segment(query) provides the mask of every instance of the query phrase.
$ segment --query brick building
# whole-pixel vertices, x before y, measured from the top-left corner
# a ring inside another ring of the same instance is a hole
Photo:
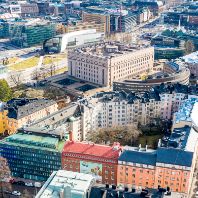
[[[190,190],[193,175],[197,156],[197,145],[198,135],[197,130],[194,125],[191,129],[188,125],[180,128],[174,128],[174,129],[169,139],[160,140],[158,146],[157,150],[153,150],[139,147],[140,148],[130,147],[126,146],[123,151],[118,160],[118,169],[117,178],[118,186],[122,187],[126,186],[130,188],[132,187],[141,188],[156,188],[161,187],[165,189],[169,187],[171,191],[175,192],[179,192],[188,194]]]
[[[94,175],[99,183],[102,182],[102,183],[117,184],[117,168],[118,158],[121,151],[121,148],[119,143],[114,143],[114,145],[113,146],[99,145],[91,143],[77,142],[70,141],[65,144],[65,145],[63,149],[62,156],[62,169],[70,171],[85,173]]]

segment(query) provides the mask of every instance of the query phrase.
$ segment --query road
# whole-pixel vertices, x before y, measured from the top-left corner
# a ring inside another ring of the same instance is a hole
[[[16,198],[18,197],[23,198],[21,197],[28,198],[34,198],[36,194],[37,194],[40,189],[38,188],[32,187],[22,186],[14,184],[15,185],[8,183],[4,183],[3,187],[3,191],[8,191],[10,192],[17,191],[21,192],[21,196],[18,196],[12,195],[8,193],[4,193],[2,197],[0,194],[0,197],[5,198]]]

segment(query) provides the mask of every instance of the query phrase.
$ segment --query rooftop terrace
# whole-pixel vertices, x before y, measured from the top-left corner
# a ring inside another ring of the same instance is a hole
[[[78,48],[74,49],[74,51],[80,53],[84,54],[91,55],[103,58],[110,58],[120,56],[131,53],[136,52],[141,49],[144,49],[149,46],[145,45],[141,45],[124,44],[120,42],[114,42],[110,41],[112,42],[105,42],[99,43],[95,45],[85,46]],[[152,48],[154,47],[149,47]],[[72,53],[71,54],[72,56]]]

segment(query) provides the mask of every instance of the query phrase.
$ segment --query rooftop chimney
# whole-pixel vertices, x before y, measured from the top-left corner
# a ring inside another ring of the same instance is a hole
[[[139,152],[141,149],[141,144],[139,144]]]

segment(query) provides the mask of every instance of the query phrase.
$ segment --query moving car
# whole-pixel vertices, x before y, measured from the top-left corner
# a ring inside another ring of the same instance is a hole
[[[40,188],[42,186],[40,182],[36,182],[35,181],[34,186]]]
[[[33,183],[29,182],[31,183],[25,183],[25,186],[32,187],[34,186]]]
[[[25,186],[25,182],[21,181],[17,181],[16,184],[23,186]]]
[[[12,195],[20,196],[22,194],[18,191],[14,191],[13,190]]]

